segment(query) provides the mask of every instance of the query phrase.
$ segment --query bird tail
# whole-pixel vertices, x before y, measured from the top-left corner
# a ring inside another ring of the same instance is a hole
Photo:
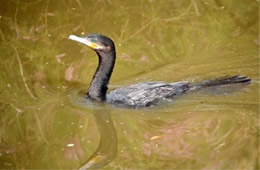
[[[200,89],[206,87],[215,87],[227,85],[238,85],[238,84],[242,85],[246,84],[250,84],[251,80],[251,79],[245,76],[239,75],[235,75],[237,76],[228,77],[228,76],[215,79],[211,80],[206,80],[196,84],[191,84],[190,86],[190,90],[195,90]]]

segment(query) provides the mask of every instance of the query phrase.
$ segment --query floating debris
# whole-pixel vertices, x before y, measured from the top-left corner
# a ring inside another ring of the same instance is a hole
[[[63,53],[56,55],[56,59],[58,63],[61,63],[63,58],[66,56],[66,53]]]
[[[158,139],[164,136],[162,136],[162,135],[160,136],[153,136],[149,139],[152,140]]]
[[[67,147],[74,147],[74,144],[72,143],[68,144],[67,143]]]

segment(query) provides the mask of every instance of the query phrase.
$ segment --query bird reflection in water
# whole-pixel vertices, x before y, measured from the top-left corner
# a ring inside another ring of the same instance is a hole
[[[100,168],[106,165],[112,161],[116,156],[117,152],[117,137],[115,129],[109,112],[102,110],[98,109],[94,111],[93,115],[94,115],[97,126],[100,133],[100,142],[98,147],[94,153],[90,157],[79,169],[82,170],[90,168]]]

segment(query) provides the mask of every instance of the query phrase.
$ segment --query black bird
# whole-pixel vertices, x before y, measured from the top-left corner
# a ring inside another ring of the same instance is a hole
[[[114,66],[116,59],[116,54],[115,45],[113,41],[108,37],[103,35],[97,34],[91,34],[84,37],[78,37],[74,35],[70,35],[69,39],[79,42],[86,45],[96,52],[98,56],[99,60],[98,67],[95,73],[88,90],[87,95],[90,99],[112,103],[120,104],[133,107],[144,107],[154,105],[162,99],[172,98],[180,95],[188,91],[200,89],[205,87],[209,87],[225,85],[240,84],[250,84],[251,79],[245,76],[238,75],[230,77],[224,77],[212,80],[208,80],[195,84],[191,84],[190,82],[186,81],[170,83],[162,82],[144,82],[120,88],[115,89],[108,93],[107,92],[107,86],[109,82]]]

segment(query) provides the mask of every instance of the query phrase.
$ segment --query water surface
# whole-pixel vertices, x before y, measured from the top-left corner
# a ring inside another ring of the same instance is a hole
[[[119,169],[149,169],[153,168],[164,169],[259,169],[259,163],[259,1],[234,1],[212,0],[199,1],[189,0],[184,1],[170,0],[158,1],[152,0],[144,1],[134,0],[130,1],[110,0],[98,1],[92,0],[86,1],[2,0],[0,4],[0,122],[0,169],[73,169],[81,167]],[[117,61],[110,84],[110,89],[143,81],[187,81],[196,82],[228,75],[246,75],[253,79],[249,86],[232,93],[215,94],[204,91],[184,95],[174,101],[159,106],[142,109],[119,108],[108,104],[85,101],[84,95],[97,66],[97,55],[88,48],[67,39],[70,34],[85,35],[95,32],[107,35],[114,40],[117,50]]]

